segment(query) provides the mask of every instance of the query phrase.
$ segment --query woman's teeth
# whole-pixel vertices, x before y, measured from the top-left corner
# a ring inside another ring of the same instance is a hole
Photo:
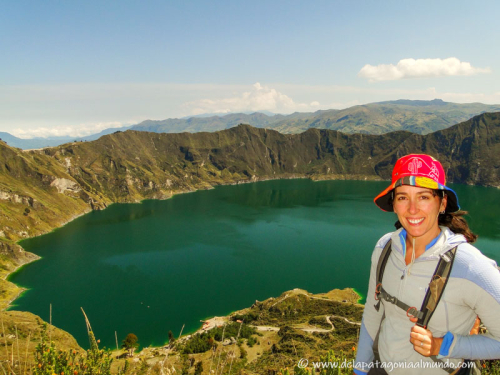
[[[424,218],[419,218],[421,219],[408,219],[408,221],[412,224],[418,224],[424,220]]]

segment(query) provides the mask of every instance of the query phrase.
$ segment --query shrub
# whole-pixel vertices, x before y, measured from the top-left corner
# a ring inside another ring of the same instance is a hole
[[[55,342],[49,342],[47,334],[47,325],[45,322],[42,327],[41,341],[37,346],[34,353],[35,361],[35,366],[33,369],[33,374],[38,375],[66,374],[83,375],[99,374],[106,375],[111,375],[110,369],[112,361],[110,350],[99,349],[97,342],[92,331],[89,331],[89,338],[92,346],[87,350],[85,355],[78,353],[74,350],[70,352],[55,349]],[[118,374],[123,374],[126,372],[120,370]]]
[[[247,341],[247,345],[250,347],[254,347],[252,346],[256,343],[256,339],[252,336],[250,336]]]

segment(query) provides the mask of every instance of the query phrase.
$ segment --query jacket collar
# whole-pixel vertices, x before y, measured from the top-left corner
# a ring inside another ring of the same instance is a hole
[[[427,245],[425,253],[421,255],[418,259],[422,260],[427,259],[436,259],[447,251],[460,244],[467,242],[464,236],[460,234],[456,234],[447,227],[445,226],[440,226],[441,231],[440,234]],[[406,232],[403,227],[394,232],[391,237],[392,242],[391,246],[404,260],[406,244]]]

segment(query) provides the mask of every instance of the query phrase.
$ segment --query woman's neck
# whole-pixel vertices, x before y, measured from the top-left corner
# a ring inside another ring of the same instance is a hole
[[[414,260],[420,256],[425,252],[428,245],[440,234],[441,230],[438,226],[432,233],[429,233],[425,236],[415,237],[411,236],[407,231],[406,236],[406,248],[405,261],[407,266],[411,262],[413,250],[415,247],[415,251]]]

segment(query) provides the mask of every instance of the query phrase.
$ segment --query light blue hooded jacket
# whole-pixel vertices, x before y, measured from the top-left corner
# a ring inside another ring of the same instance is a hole
[[[355,366],[355,374],[366,374],[373,365],[373,343],[380,327],[379,346],[380,359],[389,374],[446,374],[447,372],[437,366],[431,358],[425,357],[416,352],[410,342],[410,331],[414,325],[402,309],[383,300],[378,313],[374,307],[377,302],[374,298],[376,280],[376,269],[380,255],[388,240],[392,238],[392,251],[386,265],[382,283],[385,290],[408,305],[420,309],[429,283],[437,265],[440,255],[458,245],[456,256],[448,283],[428,326],[434,337],[444,337],[438,357],[455,365],[461,363],[463,359],[500,359],[500,274],[494,261],[488,258],[467,242],[464,236],[455,234],[447,227],[440,227],[442,233],[427,246],[425,253],[418,257],[413,264],[406,265],[404,257],[406,233],[403,228],[382,237],[378,242],[372,254],[369,287],[362,322]],[[468,335],[474,324],[477,315],[489,331],[488,335]]]

